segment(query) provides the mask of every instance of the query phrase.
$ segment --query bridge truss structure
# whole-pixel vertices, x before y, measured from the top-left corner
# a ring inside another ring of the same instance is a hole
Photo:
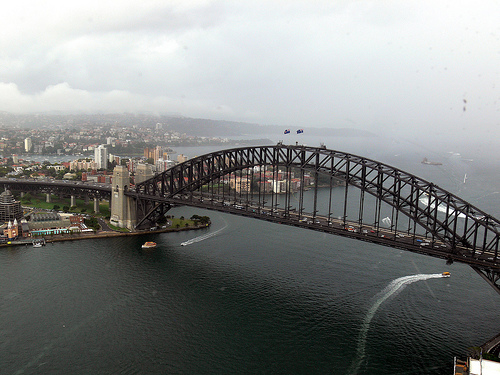
[[[222,150],[191,159],[139,184],[126,195],[136,200],[137,228],[153,222],[173,205],[190,205],[334,234],[445,259],[449,263],[456,261],[468,264],[500,294],[499,221],[466,201],[432,183],[394,167],[362,157],[321,147],[279,144],[272,146],[248,147]]]

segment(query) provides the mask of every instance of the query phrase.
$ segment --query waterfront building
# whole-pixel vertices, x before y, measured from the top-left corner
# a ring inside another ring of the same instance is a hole
[[[0,194],[0,221],[6,222],[8,221],[19,220],[23,215],[20,201],[16,201],[12,194],[9,190],[5,190],[4,192]]]
[[[21,237],[28,237],[30,236],[29,227],[27,222],[24,218],[19,222],[15,218],[13,223],[9,221],[7,225],[6,229],[4,229],[4,236],[10,239]]]
[[[94,149],[94,157],[97,169],[107,169],[108,167],[108,154],[107,147],[104,145],[100,145]]]
[[[231,189],[235,189],[237,193],[242,192],[250,192],[251,190],[251,181],[249,178],[237,176],[231,176],[230,181],[229,181]]]
[[[8,238],[9,239],[13,239],[18,237],[20,233],[19,234],[20,230],[19,225],[16,218],[15,220],[14,218],[14,223],[13,223],[9,220],[7,227],[8,228],[4,230],[4,236]]]
[[[286,187],[287,181],[285,180],[272,180],[273,190],[274,193],[278,193],[278,194],[286,191]]]
[[[42,213],[35,213],[31,214],[29,223],[28,221],[30,231],[44,229],[56,229],[69,227],[71,223],[69,219],[69,215],[64,215],[62,216],[55,212],[44,212]]]

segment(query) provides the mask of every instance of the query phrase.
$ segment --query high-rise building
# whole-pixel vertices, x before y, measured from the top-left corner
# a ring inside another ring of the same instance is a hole
[[[29,138],[25,138],[24,143],[25,152],[30,152],[32,148],[32,142],[31,138],[27,137]]]
[[[21,201],[16,201],[12,194],[9,190],[6,190],[0,194],[0,220],[5,222],[17,219],[21,219],[23,212],[21,206]]]
[[[105,145],[101,145],[97,147],[96,147],[94,151],[94,157],[97,169],[107,169],[108,165],[108,154],[107,149]]]

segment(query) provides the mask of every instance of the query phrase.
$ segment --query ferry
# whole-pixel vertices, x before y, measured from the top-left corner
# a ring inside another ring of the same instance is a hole
[[[147,242],[146,243],[142,245],[142,249],[147,249],[154,248],[158,245],[154,242],[149,241]]]
[[[442,277],[450,277],[451,276],[450,272],[445,271],[444,273],[443,271],[442,275],[441,273]]]
[[[40,248],[45,245],[45,240],[43,239],[38,239],[40,240],[35,240],[32,242],[32,246],[35,248]]]

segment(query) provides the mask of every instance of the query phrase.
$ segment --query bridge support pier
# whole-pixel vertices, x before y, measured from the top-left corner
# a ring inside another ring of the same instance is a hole
[[[70,207],[76,206],[76,197],[73,195],[71,195],[70,203]]]
[[[85,204],[89,204],[90,200],[89,196],[87,195],[85,195],[84,198],[84,202]]]
[[[131,230],[135,230],[136,218],[135,201],[124,194],[128,191],[130,184],[130,175],[128,169],[124,166],[115,166],[113,173],[111,199],[110,203],[111,205],[111,214],[110,223],[118,227],[127,228]]]
[[[100,212],[99,209],[99,200],[98,198],[94,198],[94,213],[98,213]]]
[[[51,197],[51,193],[46,193],[46,203],[50,203],[52,202]]]
[[[23,198],[25,194],[24,192],[20,192],[20,197]]]

